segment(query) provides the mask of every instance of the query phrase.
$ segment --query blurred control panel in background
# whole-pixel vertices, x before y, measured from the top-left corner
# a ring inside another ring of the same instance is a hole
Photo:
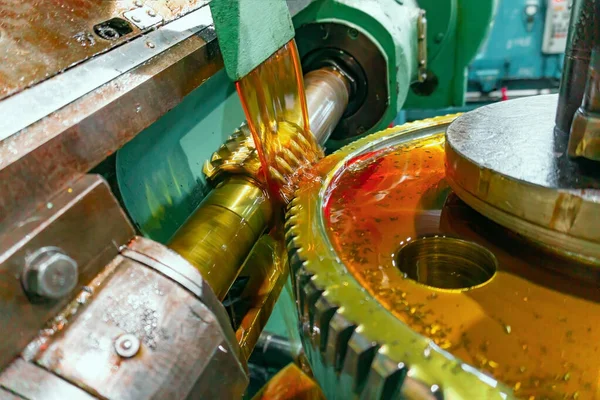
[[[492,31],[469,69],[467,102],[481,102],[499,100],[503,94],[511,98],[537,94],[541,91],[556,91],[559,85],[565,50],[571,5],[571,0],[501,0],[497,12]]]

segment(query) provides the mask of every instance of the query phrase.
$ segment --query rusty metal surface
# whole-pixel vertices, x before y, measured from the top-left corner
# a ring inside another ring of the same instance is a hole
[[[70,67],[132,39],[144,32],[131,24],[132,32],[115,40],[105,40],[94,32],[94,26],[116,17],[123,18],[123,13],[138,8],[136,4],[146,4],[162,16],[165,24],[207,3],[207,0],[146,0],[142,1],[128,0],[105,1],[101,0],[51,0],[47,1],[29,0],[1,0],[0,8],[0,99],[4,98],[42,81]]]
[[[86,175],[50,200],[34,214],[11,229],[0,233],[0,320],[3,326],[9,326],[10,330],[5,334],[0,342],[0,368],[20,352],[52,316],[56,314],[70,299],[73,294],[57,301],[31,303],[24,292],[19,278],[25,265],[25,257],[41,247],[50,246],[58,246],[79,264],[79,287],[90,281],[106,263],[118,253],[118,245],[126,243],[133,237],[134,231],[106,183],[100,176]]]
[[[10,221],[15,222],[23,218],[30,208],[45,202],[46,197],[63,187],[70,181],[84,174],[139,133],[176,105],[189,93],[223,67],[214,31],[208,27],[200,35],[191,37],[182,43],[158,55],[147,63],[125,74],[23,130],[0,143],[0,228],[10,229],[6,220],[10,213]]]
[[[199,272],[177,253],[164,246],[143,237],[136,236],[128,245],[121,248],[121,255],[139,262],[154,269],[173,280],[201,299],[203,295],[203,289],[206,289],[205,284]]]
[[[52,400],[90,400],[95,399],[95,397],[40,367],[25,361],[21,358],[17,358],[0,376],[0,388],[4,388],[15,394],[13,399],[24,399],[33,400],[37,399]],[[0,391],[0,399],[5,399],[1,390]]]
[[[229,327],[230,321],[228,316],[222,304],[205,280],[203,279],[198,270],[181,256],[169,248],[151,240],[141,237],[135,237],[128,245],[121,248],[121,254],[126,257],[139,262],[146,266],[154,269],[180,285],[198,298],[205,305],[209,308],[222,327]],[[223,332],[231,343],[235,343],[236,339],[232,329],[224,329]],[[239,357],[240,353],[239,348],[235,345],[235,352]]]
[[[153,57],[163,52],[212,25],[212,19],[209,8],[203,7],[159,29],[149,32],[142,37],[124,44],[117,48],[58,75],[1,101],[0,106],[0,112],[6,116],[0,122],[0,141],[16,133],[30,125],[116,78],[148,61]],[[112,27],[108,27],[112,32],[116,32]]]
[[[236,356],[235,343],[230,343],[223,331],[230,326],[222,326],[209,308],[193,294],[160,273],[127,258],[117,256],[110,272],[91,284],[91,293],[75,313],[69,311],[42,341],[42,345],[33,346],[26,359],[101,398],[137,399],[144,398],[240,398],[245,389],[247,378],[242,365]],[[133,335],[139,342],[139,350],[134,354],[118,355],[114,343],[124,334]]]

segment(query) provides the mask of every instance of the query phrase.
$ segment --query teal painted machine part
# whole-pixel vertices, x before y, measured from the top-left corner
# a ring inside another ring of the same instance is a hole
[[[116,161],[117,179],[123,202],[131,218],[142,234],[161,243],[166,243],[175,232],[196,208],[210,189],[207,185],[202,170],[204,163],[245,119],[235,88],[223,69],[208,80],[185,98],[182,102],[118,151]]]
[[[403,108],[416,109],[431,109],[451,107],[464,105],[467,86],[467,68],[475,56],[489,33],[497,8],[498,0],[419,0],[420,7],[426,10],[428,22],[427,31],[428,67],[430,74],[427,84],[433,86],[433,91],[428,95],[419,95],[413,86],[409,93]]]
[[[226,71],[231,80],[236,81],[242,78],[266,60],[274,53],[294,37],[294,29],[286,0],[261,0],[259,4],[254,0],[211,0],[210,6]]]
[[[544,54],[542,50],[543,36],[546,22],[547,2],[540,0],[501,0],[491,33],[469,68],[469,90],[487,93],[506,85],[511,89],[545,88],[553,84],[557,89],[561,78],[564,56],[564,52],[560,54]],[[533,5],[537,8],[535,13],[529,21],[525,12],[525,7]]]
[[[419,8],[415,0],[407,0],[401,1],[391,0],[366,1],[362,0],[327,0],[314,2],[294,18],[294,23],[297,29],[302,25],[318,22],[329,22],[338,23],[356,29],[369,38],[380,50],[387,62],[388,86],[388,108],[378,124],[369,129],[365,134],[383,129],[392,121],[402,107],[407,94],[410,83],[416,79],[418,63],[417,58],[417,20],[419,13]],[[336,148],[358,138],[356,137],[350,140],[337,142],[327,148]]]

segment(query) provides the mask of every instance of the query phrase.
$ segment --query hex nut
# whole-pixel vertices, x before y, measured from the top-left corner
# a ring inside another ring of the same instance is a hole
[[[26,258],[22,278],[23,287],[29,295],[38,296],[45,299],[59,299],[70,293],[76,287],[78,280],[78,267],[77,262],[66,254],[59,247],[44,247],[39,249],[31,255]]]

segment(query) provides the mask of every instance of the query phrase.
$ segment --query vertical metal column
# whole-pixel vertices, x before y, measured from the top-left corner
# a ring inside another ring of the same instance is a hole
[[[555,121],[558,128],[564,133],[569,133],[574,114],[581,104],[586,84],[586,80],[593,44],[597,42],[596,31],[595,0],[573,0],[571,16],[560,90],[559,101]]]

